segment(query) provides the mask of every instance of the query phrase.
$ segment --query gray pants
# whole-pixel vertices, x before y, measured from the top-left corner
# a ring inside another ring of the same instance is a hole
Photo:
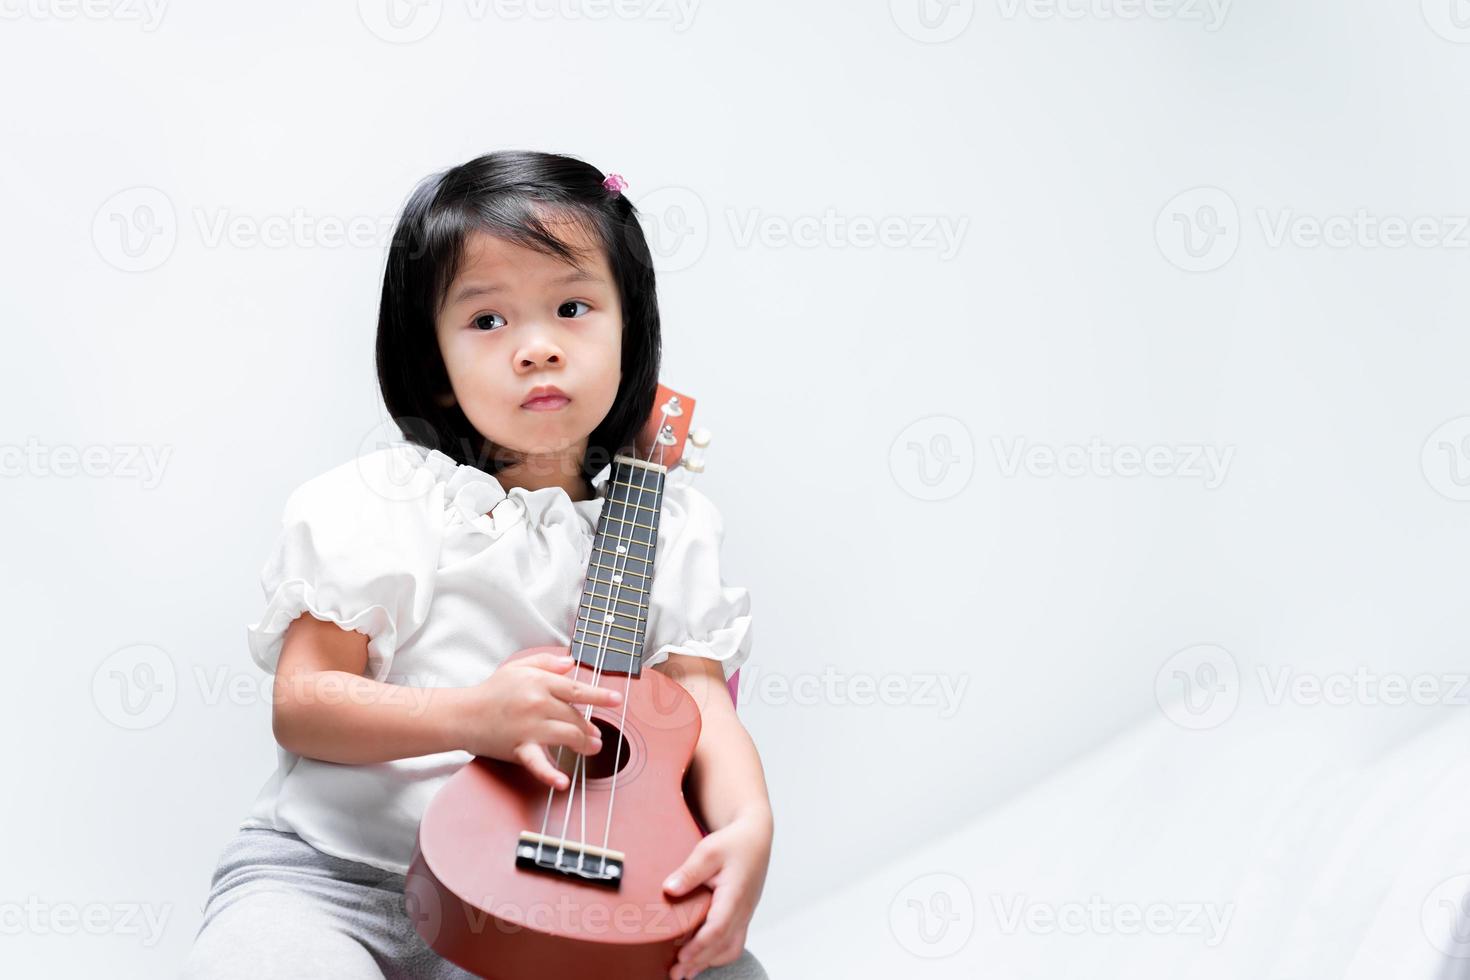
[[[265,829],[239,829],[225,848],[214,873],[202,923],[181,972],[183,980],[342,980],[417,978],[428,980],[474,980],[475,976],[437,955],[417,933],[403,906],[404,876],[322,853],[296,835]],[[748,949],[734,962],[700,972],[697,980],[766,980],[767,973]]]

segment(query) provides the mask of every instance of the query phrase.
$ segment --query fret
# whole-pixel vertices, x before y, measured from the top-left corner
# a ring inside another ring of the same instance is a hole
[[[589,576],[584,582],[584,593],[600,599],[615,598],[610,591],[615,589],[621,594],[626,593],[630,598],[616,598],[614,601],[632,602],[636,601],[641,603],[650,595],[649,590],[623,583],[612,583],[602,579]],[[608,593],[598,592],[592,589],[598,585],[605,586],[610,590]]]
[[[641,623],[638,628],[618,626],[614,624],[597,623],[585,625],[579,625],[574,631],[574,637],[580,636],[584,642],[600,643],[604,641],[634,644],[642,635]],[[615,631],[633,634],[630,636],[618,636]],[[604,629],[608,630],[605,638],[603,633]]]
[[[631,613],[619,612],[611,610],[579,606],[576,622],[594,627],[599,627],[605,623],[614,628],[633,630],[641,628],[646,619],[641,610]],[[609,614],[613,617],[610,623],[606,618]]]
[[[579,618],[571,634],[574,640],[590,639],[591,642],[599,642],[603,636],[603,630],[607,629],[607,639],[612,642],[625,643],[636,643],[644,634],[641,621],[638,628],[598,622],[589,623]],[[618,635],[619,633],[632,635]]]
[[[598,619],[607,614],[638,620],[644,618],[648,608],[644,603],[631,599],[614,598],[610,596],[584,594],[583,601],[578,603],[577,610],[579,614],[586,613],[588,619]],[[602,605],[596,605],[587,600],[592,599],[604,600]],[[613,608],[617,605],[631,606],[630,610]],[[613,599],[612,605],[607,604],[607,599]]]
[[[603,649],[631,657],[642,644],[642,636],[615,636],[610,633],[606,636],[596,633],[581,633],[581,635],[573,636],[572,641],[589,649]]]
[[[648,607],[640,601],[629,598],[620,598],[595,594],[583,593],[583,599],[578,605],[577,609],[579,613],[583,611],[598,613],[612,612],[616,615],[633,616],[643,616],[647,611]],[[604,605],[594,607],[589,600],[594,599],[604,600]],[[614,608],[619,605],[632,606],[632,612]],[[606,604],[606,600],[612,600],[611,606]]]
[[[600,538],[595,541],[588,558],[604,558],[613,563],[621,562],[629,566],[635,574],[645,574],[642,570],[652,566],[654,546],[648,543],[623,541],[615,544],[611,541]],[[641,550],[641,554],[634,551],[634,544]]]
[[[616,564],[606,564],[596,561],[589,561],[588,569],[603,569],[611,572],[615,576],[630,577],[640,580],[640,584],[648,579],[651,575],[650,571],[630,568],[625,562],[621,568]],[[597,579],[608,584],[617,584],[604,579]]]
[[[652,531],[657,529],[652,525],[639,522],[635,520],[629,520],[611,515],[605,512],[601,516],[600,522],[611,522]]]
[[[603,642],[598,638],[587,640],[573,638],[573,645],[582,648],[579,652],[587,651],[594,654],[599,650],[621,655],[627,657],[637,657],[633,645],[629,643],[611,640]]]
[[[663,484],[662,480],[655,481],[652,485],[639,485],[618,481],[615,477],[607,482],[609,488],[623,487],[632,490],[637,490],[644,493],[661,493],[663,489]],[[609,495],[612,492],[610,488]]]
[[[636,554],[632,552],[632,545],[636,544],[646,552],[652,552],[652,547],[646,544],[638,542],[623,542],[619,544],[627,550],[620,553],[614,548],[610,548],[604,545],[594,545],[593,554],[601,553],[602,556],[615,561],[620,560],[635,561],[645,565],[651,565],[653,561],[651,556]]]
[[[642,551],[634,556],[642,558],[656,546],[656,540],[643,540],[650,535],[637,536],[621,535],[606,528],[601,528],[595,538],[593,543],[598,547],[616,553],[618,545],[626,547],[630,555],[635,554],[632,550],[635,546]],[[657,529],[644,525],[636,525],[649,530]]]
[[[631,508],[657,513],[658,507],[647,504],[634,502],[615,498],[607,498],[606,505],[617,505],[626,508]]]

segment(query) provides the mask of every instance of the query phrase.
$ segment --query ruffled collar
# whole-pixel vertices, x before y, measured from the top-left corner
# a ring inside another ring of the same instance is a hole
[[[496,537],[511,525],[523,519],[543,527],[572,522],[589,538],[593,536],[606,494],[611,467],[606,465],[591,481],[595,496],[585,501],[573,501],[562,487],[530,489],[519,487],[504,488],[495,476],[471,465],[461,463],[439,450],[411,444],[418,454],[421,464],[432,472],[436,481],[445,483],[445,511],[456,511],[466,524]]]

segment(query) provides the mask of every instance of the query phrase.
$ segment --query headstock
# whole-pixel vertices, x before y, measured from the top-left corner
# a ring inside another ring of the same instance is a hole
[[[671,472],[681,465],[691,473],[703,472],[703,451],[712,439],[710,433],[703,429],[691,430],[695,399],[659,383],[652,412],[635,443],[637,458],[664,465]],[[694,448],[686,452],[686,442]]]

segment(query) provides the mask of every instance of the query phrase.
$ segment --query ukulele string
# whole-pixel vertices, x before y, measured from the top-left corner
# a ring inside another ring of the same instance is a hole
[[[582,845],[582,856],[579,860],[579,870],[583,865],[585,858],[585,772],[583,756],[577,752],[572,776],[569,782],[567,808],[557,850],[557,863],[560,864],[564,852],[567,826],[569,821],[572,798],[576,791],[578,775],[583,777],[582,811],[583,815]],[[543,857],[542,853],[547,826],[552,813],[556,787],[551,785],[548,789],[547,803],[544,809],[540,833],[542,840],[538,840],[536,860],[540,863]],[[593,686],[597,686],[602,674],[608,640],[608,623],[604,616],[603,635],[599,638],[597,655],[592,682]],[[621,753],[631,675],[630,671],[625,682],[624,697],[620,719],[618,743],[613,757],[615,765]],[[604,840],[605,848],[610,833],[612,801],[615,796],[616,784],[615,779],[609,800],[608,817]],[[651,459],[654,446],[658,447],[662,465],[662,446],[655,437],[648,454]],[[560,770],[563,750],[563,746],[557,745],[556,767]],[[661,416],[658,430],[660,432],[669,415],[666,410]],[[584,709],[584,720],[590,720],[591,705]],[[640,505],[644,486],[641,476],[639,482],[639,497]],[[622,550],[626,555],[627,547],[619,530],[619,544],[624,546]],[[615,595],[610,595],[614,611],[619,600]],[[637,642],[641,640],[641,633],[632,646],[633,650],[637,651]],[[602,866],[605,873],[606,856],[602,855]],[[594,591],[589,598],[589,608],[595,595]],[[578,640],[585,651],[586,642]],[[612,490],[617,490],[615,482]]]
[[[638,543],[632,528],[637,526],[637,513],[635,509],[632,522],[627,520],[627,506],[625,501],[623,519],[619,523],[620,528],[628,528],[626,540],[620,529],[618,542],[622,565],[618,566],[618,557],[614,557],[614,581],[620,592],[628,558],[631,554],[630,544]],[[623,739],[623,727],[625,723],[632,673],[631,668],[625,675],[625,682],[618,734],[618,740],[613,757],[614,768],[620,757]],[[607,643],[611,637],[604,636],[601,644],[592,682],[593,686],[598,686],[602,675]],[[649,475],[659,476],[650,470],[639,467],[637,484],[638,496],[635,508],[643,507],[642,500]],[[618,781],[614,778],[609,796],[603,848],[606,848],[610,832],[613,805]],[[651,461],[655,447],[660,452],[659,464],[663,463],[663,445],[655,438],[645,462]],[[583,762],[584,783],[583,804],[584,822],[581,843],[584,857],[586,844],[585,835],[585,762]],[[629,649],[636,653],[642,638],[641,633],[636,635]],[[609,595],[612,602],[612,615],[616,616],[616,602],[623,601],[615,595]],[[605,874],[606,864],[606,854],[600,856],[600,873]],[[665,411],[661,416],[658,431],[662,430],[669,414]],[[645,584],[651,588],[652,579],[650,567],[648,575],[644,576]],[[584,718],[590,720],[592,708],[589,704],[584,710]],[[610,618],[604,617],[604,631],[608,631]]]
[[[623,743],[623,733],[625,729],[630,687],[632,672],[631,665],[626,677],[618,728],[618,738],[613,757],[614,777],[609,796],[600,863],[599,874],[605,874],[606,866],[606,851],[610,837],[613,809],[618,781],[615,777]],[[638,629],[630,646],[635,653],[641,651],[643,639],[642,628],[644,618],[640,616]],[[649,569],[644,577],[645,591],[645,598],[651,602],[652,581],[652,562],[648,560]],[[656,529],[650,521],[650,550],[656,549]],[[639,501],[637,506],[642,507],[642,495],[645,488],[643,476],[639,479]],[[660,455],[659,464],[663,466],[663,455],[662,444],[658,444]],[[667,473],[654,475],[657,481],[665,481]],[[640,602],[640,608],[647,612],[649,607]],[[662,418],[667,419],[667,412]],[[660,482],[659,489],[664,489]]]
[[[615,616],[617,601],[627,601],[618,598],[623,586],[622,580],[630,550],[629,545],[637,542],[631,528],[636,526],[638,516],[635,510],[632,521],[628,520],[628,506],[625,500],[622,518],[615,518],[618,522],[618,555],[622,556],[622,566],[617,565],[618,557],[613,558],[614,565],[612,580],[608,583],[610,608],[603,608],[603,633],[599,639],[598,654],[591,683],[594,687],[600,686],[610,635],[610,623]],[[585,862],[586,832],[586,775],[589,764],[579,752],[574,765],[574,775],[570,793],[575,793],[577,774],[581,776],[582,825],[578,869],[583,870]],[[621,726],[625,722],[631,675],[631,669],[626,675],[618,743],[615,749],[614,762],[620,757],[623,731]],[[635,470],[638,474],[638,500],[634,507],[641,507],[648,474],[653,472],[640,467]],[[612,809],[617,783],[614,778],[609,800],[604,846],[610,833]],[[563,823],[560,848],[564,847],[567,824],[570,818],[571,799],[569,794],[567,813]],[[659,451],[662,465],[662,444],[655,439],[649,451],[649,460],[656,446]],[[607,856],[601,855],[599,872],[605,874]],[[590,721],[592,705],[584,707],[584,720]],[[667,417],[667,411],[661,417],[659,425],[660,432]],[[636,643],[629,646],[636,652]],[[561,853],[559,849],[557,860],[561,861]],[[645,579],[651,585],[651,575]],[[619,593],[613,592],[615,586]]]

